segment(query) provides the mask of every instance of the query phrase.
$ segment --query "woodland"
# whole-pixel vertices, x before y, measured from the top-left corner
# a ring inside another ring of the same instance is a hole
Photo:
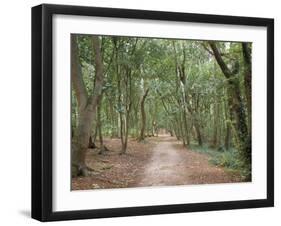
[[[72,82],[71,103],[71,136],[72,140],[71,153],[72,189],[81,189],[186,184],[217,183],[251,181],[251,59],[252,47],[251,43],[199,40],[187,40],[133,37],[106,36],[71,34],[71,78]]]

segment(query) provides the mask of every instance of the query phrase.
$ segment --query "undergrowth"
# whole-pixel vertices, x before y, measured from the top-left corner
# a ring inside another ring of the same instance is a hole
[[[190,147],[193,151],[206,154],[210,157],[209,160],[210,163],[217,166],[223,167],[230,171],[234,172],[239,173],[242,178],[246,178],[246,173],[243,169],[242,164],[239,160],[238,152],[236,149],[230,148],[229,150],[225,150],[222,148],[211,148],[206,145],[200,146],[191,143]]]

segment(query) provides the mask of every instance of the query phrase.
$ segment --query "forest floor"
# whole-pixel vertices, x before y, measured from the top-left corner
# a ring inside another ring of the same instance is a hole
[[[122,155],[118,155],[121,149],[120,139],[105,139],[105,146],[111,150],[99,156],[97,149],[89,149],[86,160],[88,166],[95,170],[91,176],[72,178],[72,190],[81,190],[99,188],[116,188],[133,187],[156,186],[199,184],[228,183],[241,181],[241,177],[236,173],[229,171],[224,168],[210,164],[209,155],[188,150],[182,146],[182,144],[173,137],[167,136],[149,137],[143,142],[139,142],[135,139],[129,139],[127,153]]]

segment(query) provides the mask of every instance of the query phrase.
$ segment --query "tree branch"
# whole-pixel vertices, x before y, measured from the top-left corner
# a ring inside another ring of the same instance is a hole
[[[230,70],[227,66],[222,58],[221,54],[214,41],[210,41],[208,42],[213,52],[213,56],[214,55],[216,60],[225,76],[226,77],[228,78],[232,76],[232,72]]]
[[[92,39],[93,48],[95,55],[95,61],[94,59],[95,67],[95,79],[94,86],[93,90],[92,95],[89,99],[89,104],[91,104],[95,109],[95,105],[96,107],[98,101],[102,94],[103,82],[104,82],[103,69],[103,64],[102,60],[101,51],[100,41],[98,36],[93,36]]]
[[[77,35],[71,35],[71,74],[73,87],[75,91],[77,97],[78,105],[80,109],[85,108],[87,101],[88,96],[84,82],[82,76],[81,63],[80,61],[78,51],[79,53],[77,42]]]

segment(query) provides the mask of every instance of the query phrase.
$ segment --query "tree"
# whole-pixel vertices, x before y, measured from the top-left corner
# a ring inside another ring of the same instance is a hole
[[[143,141],[145,138],[145,133],[144,135],[146,124],[146,118],[145,107],[144,103],[145,105],[145,100],[148,94],[149,90],[149,88],[147,88],[143,95],[141,99],[141,119],[142,117],[141,124],[141,130],[139,138],[139,141]]]
[[[98,36],[92,36],[92,45],[95,56],[94,65],[95,63],[95,74],[94,87],[91,93],[88,96],[83,78],[81,67],[81,62],[79,56],[79,52],[77,40],[77,35],[71,35],[71,72],[73,88],[74,88],[77,99],[78,105],[78,124],[73,141],[72,146],[72,171],[74,176],[79,175],[87,175],[89,169],[86,165],[85,158],[86,160],[86,154],[88,147],[88,143],[91,132],[92,123],[96,115],[96,110],[97,104],[101,96],[103,84],[104,75],[103,74],[103,65],[101,55],[100,41]]]
[[[222,71],[226,78],[228,82],[228,101],[230,109],[233,113],[235,117],[234,121],[236,132],[238,142],[237,147],[240,152],[240,156],[244,164],[244,167],[249,167],[251,164],[251,145],[249,141],[249,136],[248,132],[246,115],[241,93],[241,89],[239,85],[238,75],[239,71],[239,66],[238,61],[235,61],[232,69],[227,65],[223,59],[221,54],[215,42],[211,41],[210,40],[209,44],[213,52],[215,58]],[[249,173],[248,177],[250,178],[251,176]]]

